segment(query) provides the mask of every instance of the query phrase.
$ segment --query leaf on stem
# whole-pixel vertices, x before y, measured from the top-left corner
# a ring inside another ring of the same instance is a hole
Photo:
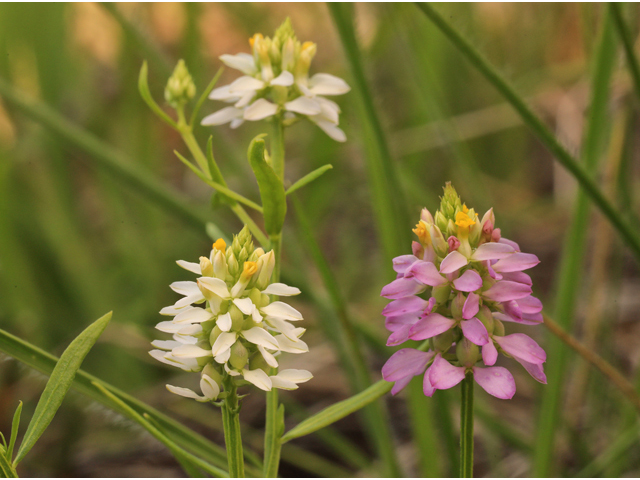
[[[327,164],[313,171],[301,178],[292,185],[284,194],[288,195],[296,191],[302,187],[310,183],[322,175],[327,171],[333,168],[331,164]]]
[[[248,158],[257,180],[263,205],[263,213],[266,232],[271,235],[277,235],[281,232],[285,217],[287,207],[284,187],[282,181],[279,179],[274,170],[267,162],[265,158],[265,143],[263,139],[264,135],[260,135],[253,139],[249,147],[248,154]]]
[[[167,115],[154,100],[149,89],[148,82],[148,69],[147,62],[144,61],[139,74],[138,87],[139,91],[144,101],[156,115],[175,129],[179,129],[177,123]]]
[[[49,425],[67,393],[82,362],[110,321],[113,312],[109,312],[88,327],[74,339],[61,356],[53,370],[37,405],[33,416],[28,426],[13,464],[17,465],[30,450]]]
[[[23,403],[20,400],[18,407],[17,407],[13,417],[11,435],[9,444],[7,448],[7,452],[6,457],[10,461],[13,456],[13,452],[18,432]]]
[[[217,83],[220,77],[224,70],[224,67],[220,67],[216,74],[208,85],[202,93],[197,102],[191,115],[189,124],[192,129],[197,116],[197,115],[204,102]]]

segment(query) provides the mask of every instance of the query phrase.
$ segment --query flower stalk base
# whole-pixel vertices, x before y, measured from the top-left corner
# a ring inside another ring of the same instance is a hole
[[[461,429],[460,452],[460,478],[473,478],[473,452],[474,448],[473,429],[473,397],[474,379],[473,372],[466,372],[465,378],[461,384]]]
[[[229,470],[229,476],[232,478],[244,478],[244,465],[243,450],[239,417],[239,403],[235,387],[232,387],[232,382],[229,382],[230,394],[225,400],[222,409],[222,413],[223,425]]]

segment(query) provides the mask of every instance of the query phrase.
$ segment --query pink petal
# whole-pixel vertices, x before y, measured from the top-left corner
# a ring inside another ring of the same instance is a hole
[[[505,313],[513,318],[517,320],[522,320],[522,311],[519,305],[516,301],[512,300],[513,301],[503,302],[502,304],[504,308]]]
[[[482,322],[476,318],[473,318],[469,320],[464,320],[460,322],[460,324],[464,337],[468,339],[471,342],[479,346],[483,346],[489,342],[488,332],[487,332],[486,328]]]
[[[409,384],[413,377],[409,376],[404,378],[403,378],[395,382],[391,390],[391,394],[395,396],[398,393],[402,390]]]
[[[512,247],[516,252],[520,252],[520,248],[518,244],[515,242],[511,240],[501,237],[498,242],[501,243],[506,244]]]
[[[529,275],[522,272],[511,272],[509,273],[504,273],[502,276],[504,280],[507,280],[532,286],[532,281]]]
[[[417,294],[424,291],[425,287],[412,279],[399,278],[384,287],[381,292],[381,296],[391,299],[397,299]]]
[[[436,389],[432,386],[430,379],[430,375],[431,365],[425,372],[423,379],[423,391],[424,395],[431,398]]]
[[[403,255],[397,257],[393,259],[393,268],[396,272],[404,274],[404,273],[414,262],[419,261],[417,257],[413,255]]]
[[[403,325],[412,324],[412,325],[418,322],[421,317],[417,314],[405,314],[403,315],[386,317],[385,322],[385,326],[389,331],[394,332],[401,328]]]
[[[465,302],[462,310],[462,314],[464,319],[469,319],[474,317],[478,313],[479,309],[479,295],[474,293],[470,293],[467,298]]]
[[[465,377],[465,367],[456,367],[452,365],[438,354],[437,354],[433,363],[429,370],[429,380],[433,388],[442,390],[451,388],[461,382]]]
[[[517,333],[501,337],[497,336],[493,338],[505,352],[516,358],[529,363],[538,364],[544,363],[546,360],[546,353],[536,342],[525,334]]]
[[[501,399],[511,399],[514,395],[516,391],[516,387],[514,379],[510,372],[506,369],[502,367],[492,367],[482,368],[474,367],[473,369],[475,381],[489,394]]]
[[[463,255],[457,251],[453,251],[446,256],[443,260],[440,266],[440,273],[446,274],[454,272],[458,270],[464,266],[468,264],[468,259]]]
[[[504,258],[512,254],[514,250],[511,246],[501,243],[490,242],[480,245],[471,256],[471,259],[475,261],[494,260]]]
[[[498,353],[492,340],[485,344],[482,348],[482,355],[483,361],[485,365],[490,366],[494,365],[497,361]]]
[[[482,287],[483,282],[481,277],[476,271],[472,270],[466,270],[460,277],[453,281],[454,286],[456,290],[464,292],[472,292]]]
[[[519,359],[515,358],[515,360],[519,362],[527,371],[534,379],[543,384],[547,384],[547,379],[543,369],[543,364],[534,364],[523,361]]]
[[[410,332],[414,325],[412,324],[407,324],[402,326],[393,332],[389,337],[386,344],[388,346],[393,346],[398,345],[403,343],[409,339]]]
[[[418,261],[411,266],[405,274],[405,278],[412,278],[426,285],[433,286],[437,286],[446,283],[447,281],[438,271],[434,264],[430,262]]]
[[[403,378],[422,374],[426,367],[428,362],[433,356],[435,352],[422,352],[416,349],[410,348],[404,348],[393,354],[385,364],[382,369],[383,378],[388,382],[397,381]]]
[[[504,322],[511,322],[520,324],[525,325],[535,325],[539,324],[543,322],[542,315],[540,314],[526,314],[520,319],[515,318],[507,314],[499,312],[494,312],[493,314],[494,318]]]
[[[431,313],[422,319],[411,328],[410,338],[414,340],[422,340],[433,337],[446,331],[453,327],[455,320],[443,316],[437,313]]]
[[[409,296],[393,301],[386,305],[382,312],[383,316],[397,316],[409,313],[422,312],[427,307],[428,303],[426,300],[416,296]]]
[[[532,254],[516,252],[500,260],[491,267],[497,272],[516,272],[525,270],[536,266],[539,262],[537,256]]]
[[[482,294],[485,299],[499,302],[503,302],[523,298],[531,294],[531,287],[523,284],[504,280],[498,282]]]
[[[424,253],[424,248],[419,242],[413,241],[412,244],[412,249],[413,255],[417,257],[418,258],[422,258],[422,257]]]
[[[531,314],[529,313],[523,313],[523,318],[521,322],[522,324],[529,325],[536,325],[544,322],[544,319],[542,313]]]
[[[540,300],[532,296],[528,296],[518,300],[517,302],[523,314],[535,314],[541,312],[543,308],[543,306]]]

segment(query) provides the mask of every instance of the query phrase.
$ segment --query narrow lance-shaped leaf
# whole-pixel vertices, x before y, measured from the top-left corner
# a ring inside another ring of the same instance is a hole
[[[7,448],[7,453],[6,457],[10,460],[13,456],[13,451],[15,444],[18,432],[20,421],[23,404],[20,400],[18,407],[17,407],[13,417],[11,435],[9,444]]]
[[[85,329],[79,336],[74,339],[61,356],[54,369],[37,405],[14,461],[14,465],[18,464],[30,450],[49,425],[62,402],[73,381],[74,377],[82,362],[110,321],[113,312],[109,312]]]
[[[0,447],[1,451],[0,452],[0,476],[4,478],[19,478],[14,467],[10,463],[6,456],[5,457],[6,453],[3,447]]]
[[[142,65],[139,76],[138,85],[139,92],[145,102],[154,113],[160,118],[171,126],[176,129],[178,128],[176,122],[167,115],[154,100],[149,89],[148,82],[148,68],[146,60]]]
[[[276,235],[281,232],[286,213],[286,201],[284,187],[282,183],[271,166],[267,162],[265,158],[265,143],[261,134],[252,140],[248,152],[249,162],[253,170],[257,180],[262,200],[265,228],[268,234],[272,235]]]
[[[327,171],[333,168],[331,164],[327,164],[313,171],[301,178],[297,181],[286,191],[286,196],[296,191],[300,188],[308,184],[316,179],[322,175]]]
[[[384,380],[380,380],[365,390],[358,394],[345,400],[328,407],[299,424],[284,435],[281,440],[283,444],[295,438],[310,434],[327,426],[355,412],[389,392],[394,384]]]

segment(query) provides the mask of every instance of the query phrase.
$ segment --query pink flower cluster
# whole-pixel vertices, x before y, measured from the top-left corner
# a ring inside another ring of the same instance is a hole
[[[420,221],[414,230],[420,240],[413,243],[413,254],[394,258],[393,265],[398,277],[382,289],[382,296],[392,300],[383,310],[386,327],[391,333],[386,345],[395,346],[410,340],[429,340],[428,352],[406,347],[392,355],[382,369],[383,379],[396,383],[391,391],[394,395],[404,388],[414,376],[424,375],[423,388],[425,395],[432,396],[435,390],[451,388],[463,380],[467,371],[472,371],[476,382],[488,393],[502,399],[511,399],[516,391],[515,380],[507,369],[495,365],[499,352],[518,361],[538,382],[547,383],[542,364],[546,361],[546,353],[532,338],[520,333],[505,335],[504,321],[532,325],[543,322],[541,301],[531,295],[531,278],[523,271],[540,263],[535,255],[522,252],[515,242],[501,237],[500,229],[494,228],[495,218],[491,208],[480,220],[473,210],[463,205],[452,186],[447,184],[440,208],[434,218],[427,209],[423,209]]]

